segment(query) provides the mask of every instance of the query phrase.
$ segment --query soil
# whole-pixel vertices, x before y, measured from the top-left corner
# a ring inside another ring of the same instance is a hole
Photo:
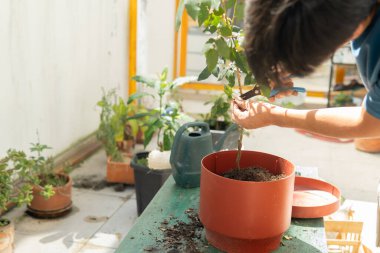
[[[197,245],[196,241],[200,239],[202,234],[203,226],[200,221],[198,215],[195,210],[190,208],[185,211],[189,220],[189,222],[180,221],[173,217],[170,218],[170,221],[164,220],[161,224],[160,230],[163,231],[164,237],[162,240],[157,240],[165,249],[172,253],[176,252],[197,253],[201,252]],[[169,225],[171,224],[173,219],[175,221],[173,225]]]
[[[275,181],[283,178],[287,175],[283,174],[276,175],[270,172],[266,169],[258,167],[249,167],[251,168],[235,169],[234,169],[222,174],[222,176],[228,178],[243,181],[251,181],[258,182]]]
[[[91,189],[96,191],[101,190],[107,187],[113,187],[114,191],[119,192],[121,192],[125,190],[129,187],[127,184],[117,183],[109,183],[105,180],[103,179],[99,179],[99,177],[95,175],[90,175],[92,176],[78,176],[73,179],[74,184],[72,186],[76,188]]]

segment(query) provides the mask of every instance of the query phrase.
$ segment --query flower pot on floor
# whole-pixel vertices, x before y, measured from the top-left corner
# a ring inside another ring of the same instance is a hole
[[[117,183],[134,184],[135,180],[134,179],[134,172],[132,168],[131,167],[131,158],[129,157],[125,157],[126,161],[124,162],[119,162],[111,161],[111,160],[110,156],[107,160],[107,171],[106,178],[107,182],[112,183]]]
[[[6,225],[0,226],[0,253],[11,253],[13,252],[14,232],[14,226],[12,222],[10,220],[6,219],[1,219],[1,223],[7,223]]]
[[[59,174],[60,176],[65,178],[67,183],[62,186],[53,187],[55,194],[51,197],[47,199],[41,195],[43,188],[40,186],[33,186],[33,199],[31,203],[26,207],[28,208],[27,212],[33,216],[40,218],[53,218],[62,216],[66,214],[71,210],[72,204],[72,181],[71,177],[65,174]]]
[[[354,140],[355,146],[356,149],[365,152],[372,153],[376,153],[380,152],[380,138],[368,138],[364,139],[356,139]]]
[[[285,177],[276,181],[262,182],[252,182],[232,180],[219,175],[236,167],[236,150],[213,153],[205,157],[202,161],[200,196],[200,219],[206,230],[206,239],[214,246],[223,251],[231,253],[259,252],[263,253],[275,250],[279,246],[283,233],[290,227],[295,173],[293,164],[285,159],[265,153],[243,150],[240,164],[241,168],[254,167],[265,168],[274,174],[285,173]]]
[[[171,175],[172,169],[158,170],[154,170],[150,169],[146,166],[138,163],[138,159],[147,158],[150,152],[141,152],[137,153],[131,162],[131,166],[134,168],[135,183],[136,199],[137,203],[138,215],[140,215],[148,205],[158,191],[170,175]]]

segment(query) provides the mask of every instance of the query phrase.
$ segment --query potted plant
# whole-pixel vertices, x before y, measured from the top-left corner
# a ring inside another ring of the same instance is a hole
[[[71,210],[72,204],[72,199],[71,195],[72,189],[72,179],[68,174],[61,172],[54,172],[54,163],[51,157],[47,158],[43,154],[46,150],[51,148],[46,145],[38,143],[32,143],[30,150],[33,155],[27,156],[21,156],[20,166],[30,166],[30,172],[29,177],[23,174],[23,181],[27,184],[32,185],[32,198],[27,207],[28,208],[27,212],[33,216],[41,218],[53,218],[62,216],[66,214]]]
[[[96,105],[101,108],[100,117],[100,123],[97,132],[97,137],[102,143],[107,156],[107,182],[114,183],[134,184],[134,174],[133,170],[130,166],[131,157],[133,156],[132,150],[135,143],[135,137],[137,134],[139,127],[138,123],[134,120],[130,120],[130,116],[136,113],[139,108],[133,104],[134,100],[143,94],[134,95],[129,97],[127,103],[120,97],[117,96],[114,89],[107,92],[103,91],[102,99]]]
[[[269,252],[278,247],[283,233],[289,226],[291,218],[292,197],[294,185],[294,166],[284,159],[268,154],[258,152],[241,150],[243,134],[243,129],[239,127],[238,150],[216,152],[205,157],[202,161],[200,196],[200,218],[206,230],[206,238],[214,246],[224,251],[231,252]],[[197,80],[203,80],[212,75],[225,82],[224,91],[228,99],[232,99],[233,89],[237,83],[239,94],[243,94],[243,85],[255,85],[255,79],[249,68],[243,47],[244,33],[238,23],[243,19],[244,1],[240,0],[195,1],[189,0],[182,0],[179,5],[177,15],[177,26],[181,19],[184,8],[191,18],[196,20],[205,33],[211,34],[211,38],[206,42],[203,50],[206,60],[206,67],[200,74]],[[283,174],[282,178],[272,181],[248,182],[222,177],[221,174],[236,170],[236,173],[243,175],[249,172],[251,167],[263,168],[274,176]],[[269,96],[269,87],[259,86],[262,94]]]
[[[154,90],[153,96],[158,99],[158,106],[134,117],[136,119],[144,117],[148,118],[144,132],[144,145],[145,149],[149,145],[155,136],[156,140],[156,148],[151,151],[145,151],[136,154],[131,163],[135,173],[135,184],[138,213],[140,215],[166,180],[171,174],[170,155],[170,151],[173,144],[175,134],[181,124],[181,120],[186,120],[186,115],[181,112],[179,104],[174,101],[170,101],[168,98],[178,86],[195,79],[192,77],[178,78],[172,81],[167,80],[168,69],[166,67],[155,80],[142,76],[136,76],[132,78],[141,83]]]
[[[7,156],[0,160],[0,210],[1,214],[5,212],[13,204],[19,205],[30,202],[32,198],[32,186],[21,182],[21,178],[30,176],[30,166],[24,166],[23,163],[25,160],[25,153],[20,151],[10,150],[7,151]],[[14,225],[12,221],[4,217],[0,217],[0,252],[13,252],[14,232]]]

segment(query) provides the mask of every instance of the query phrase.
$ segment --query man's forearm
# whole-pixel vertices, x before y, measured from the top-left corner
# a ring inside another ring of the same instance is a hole
[[[355,138],[376,137],[380,136],[380,120],[373,117],[367,113],[360,107],[344,107],[340,108],[329,108],[313,110],[303,110],[287,109],[275,111],[273,119],[275,125],[283,127],[296,128],[318,133],[323,135],[341,138]]]

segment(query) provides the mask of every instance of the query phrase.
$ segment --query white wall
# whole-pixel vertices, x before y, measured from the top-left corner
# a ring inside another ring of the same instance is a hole
[[[40,141],[53,147],[52,154],[60,152],[82,137],[96,130],[99,116],[94,106],[101,96],[101,87],[111,88],[118,87],[120,94],[126,95],[128,67],[127,57],[128,47],[128,0],[0,0],[0,110],[1,128],[0,135],[0,155],[4,154],[8,148],[28,148],[30,142],[36,142],[36,131],[39,131]]]

